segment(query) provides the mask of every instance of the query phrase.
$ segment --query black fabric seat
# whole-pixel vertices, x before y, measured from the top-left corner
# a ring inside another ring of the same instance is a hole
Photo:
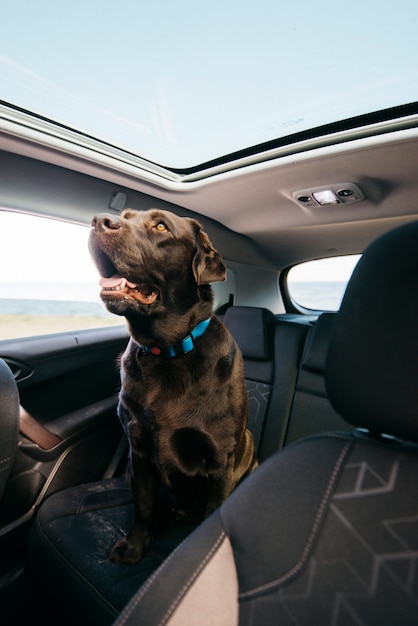
[[[286,320],[279,317],[274,324],[274,336],[273,340],[274,350],[274,377],[270,400],[264,421],[262,435],[258,450],[259,461],[263,461],[283,447],[291,411],[301,358],[307,333],[310,327],[309,323],[299,323]]]
[[[204,524],[194,531],[148,580],[125,609],[114,626],[181,626],[199,624],[210,626],[328,625],[410,626],[418,624],[418,303],[418,222],[385,235],[367,249],[354,272],[336,320],[328,352],[325,374],[328,393],[334,408],[350,423],[362,430],[315,435],[292,444],[263,463]]]
[[[223,322],[237,341],[244,358],[245,377],[248,399],[249,412],[248,425],[253,435],[255,447],[258,452],[274,383],[274,356],[272,336],[274,321],[274,315],[268,309],[255,307],[233,306],[226,311]]]
[[[336,313],[323,313],[312,328],[308,332],[301,361],[285,439],[285,446],[307,435],[330,430],[352,430],[351,426],[338,414],[329,401],[325,383],[325,370],[328,347],[331,339]]]
[[[30,536],[28,558],[34,582],[42,593],[58,607],[67,606],[60,619],[72,624],[104,625],[111,623],[140,586],[171,552],[193,529],[189,523],[171,527],[163,537],[153,541],[150,549],[137,565],[115,565],[106,559],[112,546],[121,535],[129,530],[133,514],[133,504],[130,487],[122,477],[68,489],[50,496],[42,505],[35,519]],[[255,307],[233,307],[225,314],[224,323],[234,335],[243,353],[249,402],[249,426],[253,429],[256,445],[260,442],[274,381],[274,352],[272,348],[272,335],[274,324],[274,316],[269,310]]]
[[[308,322],[302,321],[303,316],[298,317],[298,322],[288,320],[286,316],[275,317],[268,309],[255,307],[233,306],[227,309],[223,321],[235,338],[243,354],[249,407],[249,427],[253,434],[259,460],[263,461],[286,444],[286,432],[294,403],[294,395],[306,337],[313,329]],[[329,323],[319,335],[326,337],[316,346],[317,359],[321,361],[322,370],[319,376],[322,380],[324,367],[322,363],[325,357],[330,328]],[[329,411],[336,415],[328,403]]]

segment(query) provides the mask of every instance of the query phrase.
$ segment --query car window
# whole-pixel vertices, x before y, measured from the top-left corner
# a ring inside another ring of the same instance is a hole
[[[66,222],[0,210],[0,340],[40,335],[98,327],[108,325],[123,324],[124,320],[106,311],[99,297],[99,277],[88,253],[88,227]]]
[[[295,305],[307,309],[325,311],[335,311],[339,309],[348,282],[361,255],[351,255],[317,260],[299,264],[291,268],[287,275],[287,288],[289,296]]]

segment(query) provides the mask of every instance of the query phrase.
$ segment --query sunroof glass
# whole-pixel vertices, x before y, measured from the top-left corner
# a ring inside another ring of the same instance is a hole
[[[418,66],[416,62],[416,33],[418,22],[418,4],[413,0],[400,0],[392,5],[354,0],[349,4],[325,0],[282,3],[275,0],[237,3],[217,0],[198,6],[192,1],[140,3],[135,0],[85,2],[81,0],[41,0],[35,3],[10,3],[2,10],[3,29],[0,45],[0,99],[110,142],[114,145],[171,168],[188,168],[250,146],[332,122],[418,100]]]

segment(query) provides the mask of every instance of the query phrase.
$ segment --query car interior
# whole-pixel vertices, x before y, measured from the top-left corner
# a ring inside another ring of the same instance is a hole
[[[6,626],[41,623],[47,626],[328,625],[416,625],[418,621],[418,392],[418,188],[418,79],[415,59],[417,7],[407,0],[387,9],[377,27],[375,7],[364,7],[363,18],[324,1],[301,12],[266,0],[233,10],[217,1],[194,16],[187,1],[146,8],[129,1],[118,6],[99,0],[95,10],[79,0],[59,6],[47,0],[39,6],[7,8],[10,25],[22,25],[18,39],[10,26],[0,50],[0,623]],[[117,414],[121,356],[130,338],[125,318],[106,312],[100,298],[99,277],[89,256],[87,241],[93,218],[103,212],[115,218],[128,208],[134,211],[162,210],[199,221],[227,267],[227,281],[213,284],[214,313],[231,333],[243,355],[249,422],[259,465],[201,525],[178,520],[153,541],[139,563],[117,565],[107,558],[114,542],[129,530],[134,508],[131,486],[125,475],[130,446]],[[332,262],[351,263],[343,278],[335,277]],[[316,45],[301,46],[301,34],[314,32]],[[327,262],[320,277],[312,278],[311,264]],[[95,304],[82,294],[91,281]],[[387,40],[399,42],[392,57]],[[306,301],[295,288],[310,290]],[[342,18],[350,35],[341,37]],[[122,12],[126,31],[118,32]],[[140,23],[143,40],[136,40]]]

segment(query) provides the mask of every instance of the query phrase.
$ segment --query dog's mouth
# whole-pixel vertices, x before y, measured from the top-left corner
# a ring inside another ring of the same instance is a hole
[[[119,298],[126,299],[134,299],[142,304],[147,305],[154,303],[158,297],[158,291],[155,286],[144,283],[134,283],[119,274],[115,274],[109,278],[103,277],[101,278],[99,283],[102,288],[101,293],[101,297],[105,299]]]
[[[127,306],[136,304],[145,305],[151,305],[160,298],[160,292],[157,286],[146,278],[138,278],[139,281],[129,280],[135,276],[127,277],[126,269],[116,266],[110,256],[102,247],[100,243],[100,239],[96,232],[92,231],[89,241],[89,250],[101,277],[99,283],[101,289],[100,296],[108,308],[118,314]]]

